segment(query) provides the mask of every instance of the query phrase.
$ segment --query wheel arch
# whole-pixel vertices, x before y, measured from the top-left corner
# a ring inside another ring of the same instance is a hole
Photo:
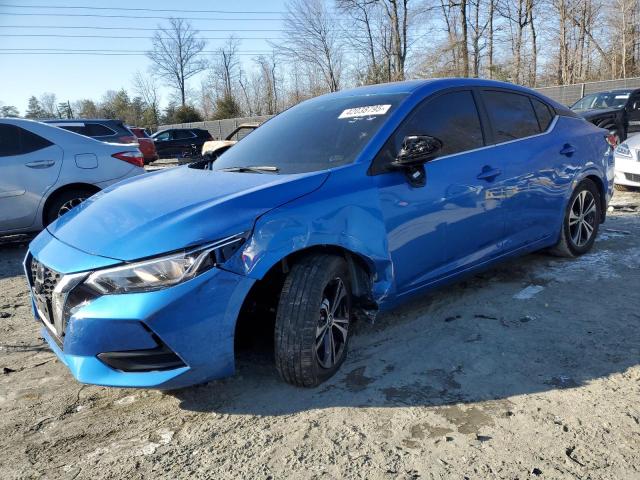
[[[312,255],[323,254],[335,255],[344,258],[347,264],[351,279],[351,285],[355,311],[356,315],[370,319],[374,317],[378,309],[378,305],[373,296],[373,283],[377,277],[373,261],[367,257],[339,245],[323,244],[310,246],[291,252],[271,265],[264,275],[257,279],[244,300],[241,312],[245,312],[252,309],[257,305],[268,308],[275,308],[279,299],[279,295],[286,276],[294,264]]]
[[[41,210],[40,215],[43,225],[46,225],[46,214],[48,209],[52,203],[58,196],[70,190],[77,189],[85,189],[90,191],[94,194],[102,190],[94,184],[79,182],[74,183],[66,184],[57,188],[49,194],[48,194],[46,199]]]
[[[600,204],[602,216],[601,217],[601,224],[605,221],[607,205],[607,201],[606,196],[607,194],[604,183],[601,178],[597,175],[590,173],[581,179],[581,181],[587,179],[592,181],[597,187],[600,198]]]

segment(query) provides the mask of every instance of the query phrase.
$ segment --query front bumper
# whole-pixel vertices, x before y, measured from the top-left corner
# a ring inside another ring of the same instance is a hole
[[[69,369],[76,379],[84,383],[121,387],[148,387],[164,389],[180,388],[231,375],[234,371],[234,338],[236,321],[245,297],[254,283],[253,279],[213,267],[198,277],[173,287],[153,292],[98,296],[87,304],[79,307],[66,320],[63,335],[57,337],[49,327],[43,327],[43,335],[53,351]],[[30,255],[62,275],[106,266],[117,261],[87,254],[65,244],[44,230],[30,245]],[[114,368],[122,364],[105,355],[122,352],[153,352],[159,349],[170,353],[179,362],[167,363],[142,371]],[[32,297],[32,306],[36,319],[41,320]]]
[[[636,161],[633,159],[629,159],[616,156],[615,159],[615,176],[614,181],[616,184],[636,187],[640,187],[640,161]]]

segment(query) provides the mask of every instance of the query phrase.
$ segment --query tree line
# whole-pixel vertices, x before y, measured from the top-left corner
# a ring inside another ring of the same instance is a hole
[[[99,101],[85,99],[72,102],[58,102],[52,93],[30,98],[26,117],[35,118],[68,116],[120,118],[129,123],[153,128],[160,124],[246,116],[274,114],[307,98],[347,87],[416,78],[453,76],[480,77],[507,81],[533,87],[640,76],[640,2],[635,0],[424,0],[291,0],[286,4],[281,40],[269,42],[271,54],[257,55],[249,62],[240,62],[242,42],[233,35],[211,55],[203,54],[206,42],[187,20],[174,18],[157,28],[147,55],[151,63],[150,73],[136,73],[130,93],[125,90],[107,92]],[[172,92],[164,110],[160,109],[160,82],[170,87]],[[15,109],[5,112],[8,106],[0,106],[0,113],[16,114]]]

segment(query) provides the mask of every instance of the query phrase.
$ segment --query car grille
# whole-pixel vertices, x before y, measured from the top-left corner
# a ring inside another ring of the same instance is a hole
[[[53,293],[62,276],[60,273],[48,267],[36,259],[32,257],[29,266],[29,281],[31,289],[32,297],[36,306],[38,318],[54,333],[53,338],[59,346],[62,346],[62,337],[64,334],[64,326],[59,325],[57,329],[53,315]]]
[[[625,173],[625,176],[627,180],[635,182],[640,182],[640,174]]]
[[[61,274],[49,268],[34,258],[33,257],[30,268],[31,272],[31,285],[35,293],[43,295],[48,299],[46,300],[51,301],[52,294],[61,277]]]

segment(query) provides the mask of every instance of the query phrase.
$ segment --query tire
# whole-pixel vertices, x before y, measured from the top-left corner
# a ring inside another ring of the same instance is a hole
[[[277,310],[274,339],[276,367],[281,378],[288,383],[301,387],[315,387],[334,375],[346,358],[350,329],[352,295],[348,270],[345,260],[338,256],[325,254],[316,254],[305,258],[293,266],[284,283]],[[336,306],[335,298],[340,284],[343,289]],[[335,355],[331,354],[333,344]]]
[[[55,195],[53,199],[48,204],[44,213],[44,222],[46,227],[48,225],[58,218],[66,213],[72,208],[78,205],[97,192],[89,189],[77,188],[73,188]]]
[[[590,251],[594,244],[602,217],[600,193],[593,181],[585,179],[577,186],[572,194],[567,206],[564,217],[559,242],[550,250],[553,254],[563,257],[574,257],[582,255]]]

